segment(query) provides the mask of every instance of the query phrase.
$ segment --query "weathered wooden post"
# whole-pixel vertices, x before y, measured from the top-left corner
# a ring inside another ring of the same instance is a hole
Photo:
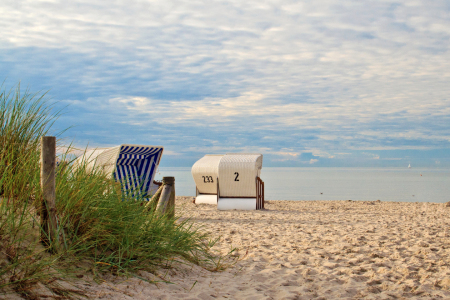
[[[173,177],[163,177],[163,186],[157,208],[157,211],[161,214],[166,214],[170,217],[174,217],[175,209],[175,178]]]
[[[52,251],[55,251],[59,247],[58,242],[56,216],[56,208],[55,201],[56,197],[55,186],[56,151],[56,138],[52,136],[43,136],[41,139],[40,181],[43,199],[42,199],[40,216],[41,218],[41,229],[42,227],[41,238],[42,242],[47,246],[52,245]]]

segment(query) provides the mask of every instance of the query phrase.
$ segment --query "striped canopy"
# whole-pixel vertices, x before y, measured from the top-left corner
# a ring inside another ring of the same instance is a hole
[[[128,191],[135,191],[139,190],[143,195],[149,194],[153,180],[163,152],[163,147],[145,146],[122,145],[119,152],[116,163],[116,168],[114,174],[114,178],[122,183],[123,188]]]

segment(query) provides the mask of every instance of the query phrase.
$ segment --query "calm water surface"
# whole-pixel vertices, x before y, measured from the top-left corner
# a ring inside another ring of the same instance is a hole
[[[265,200],[370,200],[393,201],[422,202],[436,202],[441,203],[450,201],[450,169],[413,169],[359,168],[262,168],[261,178],[265,183]],[[155,179],[160,179],[164,176],[174,176],[176,181],[176,195],[195,196],[195,185],[191,173],[191,168],[160,168]]]

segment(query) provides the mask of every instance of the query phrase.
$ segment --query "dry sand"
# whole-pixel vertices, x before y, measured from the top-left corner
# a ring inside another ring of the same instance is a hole
[[[407,203],[355,201],[266,201],[266,211],[218,211],[214,205],[193,205],[191,197],[177,197],[177,207],[184,206],[185,214],[194,218],[215,236],[222,236],[216,248],[224,252],[237,246],[242,259],[224,272],[210,272],[198,267],[181,267],[175,270],[161,270],[160,275],[175,284],[150,284],[135,278],[126,280],[113,279],[100,285],[90,284],[77,284],[93,298],[114,299],[330,299],[450,299],[450,208],[444,204],[424,203]],[[154,275],[142,273],[149,279],[155,279]]]

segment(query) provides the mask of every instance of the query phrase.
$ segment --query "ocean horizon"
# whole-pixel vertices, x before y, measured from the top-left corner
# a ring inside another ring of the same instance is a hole
[[[262,167],[261,178],[265,184],[265,200],[344,200],[367,201],[423,202],[444,203],[450,201],[450,169],[424,168],[353,168],[331,167]],[[155,177],[156,180],[161,180],[163,176],[175,176],[176,194],[180,196],[195,196],[195,183],[192,177],[190,167],[160,167]]]

